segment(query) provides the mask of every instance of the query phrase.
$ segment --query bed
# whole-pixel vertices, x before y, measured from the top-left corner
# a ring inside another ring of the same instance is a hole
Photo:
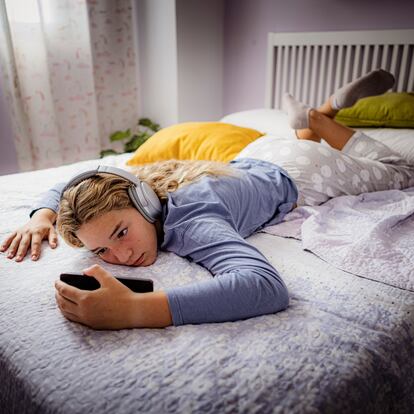
[[[16,263],[0,255],[0,411],[4,413],[139,413],[197,412],[220,413],[409,413],[414,411],[414,290],[344,271],[303,248],[299,239],[260,232],[249,237],[248,241],[258,248],[280,272],[290,292],[290,305],[287,311],[236,322],[138,330],[96,331],[68,321],[61,315],[55,303],[53,283],[62,271],[78,271],[97,261],[96,256],[86,251],[72,249],[61,241],[58,250],[50,250],[45,243],[41,261]],[[66,180],[78,171],[99,164],[103,160],[91,160],[57,168],[4,176],[0,177],[2,200],[0,211],[0,239],[26,221],[30,207],[41,193],[58,181]],[[151,278],[156,290],[211,277],[205,269],[171,253],[162,252],[155,264],[148,268],[130,268],[100,263],[118,276]],[[267,108],[228,116],[222,120],[265,130],[270,115],[270,127],[274,127],[274,119],[279,119],[277,131],[266,130],[276,136],[288,134],[283,113],[279,111],[273,92],[267,98]],[[398,45],[399,68],[413,57],[412,46],[407,49]],[[274,56],[275,46],[269,43],[272,85],[279,83]],[[105,165],[124,166],[128,155],[105,157]],[[412,71],[406,71],[408,78],[401,84],[404,91],[412,82]],[[386,139],[395,140],[396,132],[388,131]],[[414,277],[412,273],[405,276],[411,281]],[[409,142],[399,134],[399,141]],[[384,130],[377,130],[378,139]]]

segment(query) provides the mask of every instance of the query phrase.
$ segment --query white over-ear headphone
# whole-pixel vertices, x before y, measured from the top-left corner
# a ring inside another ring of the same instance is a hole
[[[124,178],[133,184],[133,185],[128,188],[128,194],[133,204],[148,222],[154,223],[159,216],[161,215],[162,209],[160,201],[153,189],[145,182],[140,180],[132,174],[119,168],[101,165],[95,169],[86,171],[76,175],[67,183],[62,192],[61,195],[69,188],[76,185],[85,180],[97,174],[102,173],[112,174]]]

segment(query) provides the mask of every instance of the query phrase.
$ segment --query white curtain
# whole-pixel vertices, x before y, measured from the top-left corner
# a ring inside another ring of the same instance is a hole
[[[134,22],[131,0],[0,0],[0,85],[6,97],[12,125],[19,166],[22,171],[56,166],[91,158],[97,158],[101,149],[110,148],[109,135],[116,130],[132,127],[138,119],[137,78],[136,70]]]

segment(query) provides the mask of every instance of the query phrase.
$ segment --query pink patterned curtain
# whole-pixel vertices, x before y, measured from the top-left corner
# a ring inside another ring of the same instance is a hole
[[[21,171],[52,167],[91,158],[98,158],[101,149],[111,147],[108,137],[115,130],[133,127],[138,117],[137,80],[134,44],[135,40],[131,0],[0,0],[0,83],[8,103],[19,164]]]

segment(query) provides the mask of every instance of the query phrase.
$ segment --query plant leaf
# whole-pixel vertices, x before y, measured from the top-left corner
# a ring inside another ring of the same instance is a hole
[[[125,152],[132,152],[134,151],[142,145],[149,137],[150,136],[146,133],[141,133],[138,135],[134,135],[126,144],[125,142],[124,148]]]
[[[120,154],[119,153],[111,149],[105,149],[107,150],[102,150],[100,153],[100,158],[105,158],[103,157],[116,154]]]
[[[130,129],[125,130],[127,131],[117,131],[110,135],[110,142],[119,141],[130,137],[131,133]]]
[[[142,118],[138,120],[138,125],[146,127],[155,132],[156,132],[160,129],[160,125],[151,121],[149,118]]]

